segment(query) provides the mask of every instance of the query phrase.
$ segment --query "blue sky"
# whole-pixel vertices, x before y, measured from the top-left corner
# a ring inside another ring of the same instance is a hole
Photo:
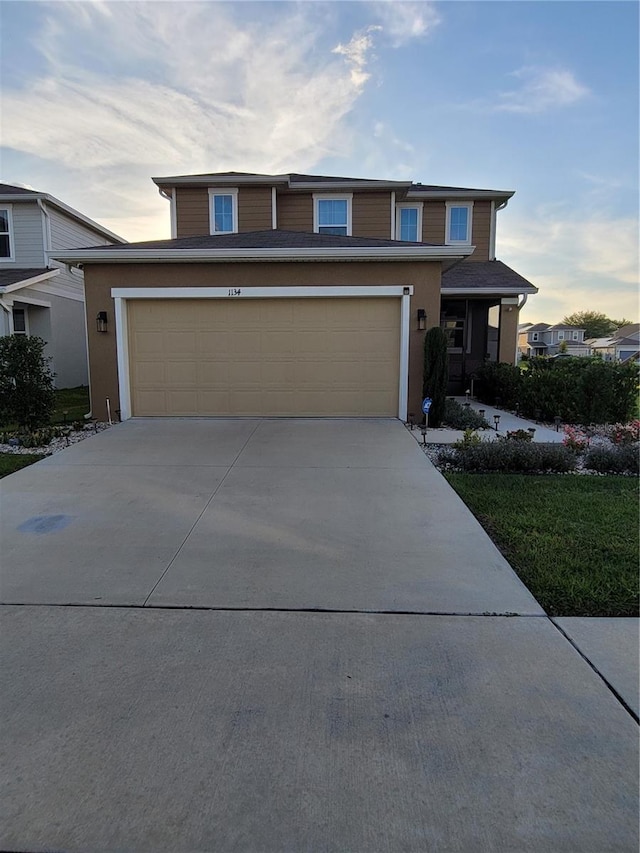
[[[516,195],[498,219],[497,255],[541,288],[523,310],[522,320],[556,322],[573,310],[592,309],[638,321],[638,4],[634,2],[464,2],[392,2],[207,3],[185,2],[2,2],[2,180],[47,191],[133,241],[169,236],[169,211],[150,180],[150,176],[226,170],[277,172],[296,171],[421,181],[425,183],[516,190]]]

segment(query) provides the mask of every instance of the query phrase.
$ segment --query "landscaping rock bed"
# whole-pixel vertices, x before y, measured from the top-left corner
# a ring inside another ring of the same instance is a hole
[[[72,427],[60,428],[61,435],[54,437],[47,444],[26,447],[12,440],[8,443],[0,443],[0,453],[9,454],[37,454],[50,455],[100,432],[110,428],[110,423],[97,422],[84,425],[81,430]]]

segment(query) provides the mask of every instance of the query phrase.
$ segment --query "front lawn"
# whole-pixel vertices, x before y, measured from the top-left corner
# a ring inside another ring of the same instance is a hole
[[[4,477],[32,464],[45,457],[40,454],[14,454],[0,453],[0,478]]]
[[[471,474],[452,472],[445,477],[473,512],[517,573],[548,614],[556,616],[638,616],[638,561],[639,555],[638,508],[638,481],[634,477],[500,474]]]
[[[56,424],[68,423],[70,424],[75,421],[83,421],[85,414],[89,412],[90,407],[89,398],[89,391],[87,386],[79,386],[75,388],[61,389],[55,391],[55,407],[52,414],[51,423]]]

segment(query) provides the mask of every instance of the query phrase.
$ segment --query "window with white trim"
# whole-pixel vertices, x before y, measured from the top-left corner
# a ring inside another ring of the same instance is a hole
[[[539,339],[539,333],[537,332],[533,332],[532,335],[532,340],[533,342],[537,342]]]
[[[558,334],[558,340],[564,340],[565,338],[565,332],[563,331],[559,331]]]
[[[352,227],[351,218],[351,211],[352,195],[314,195],[314,233],[320,233],[347,236],[351,236]]]
[[[410,204],[400,204],[396,206],[396,239],[399,240],[413,242],[419,242],[422,238],[422,205]]]
[[[210,233],[215,235],[235,233],[238,231],[238,189],[219,189],[209,188],[210,204]]]
[[[460,244],[471,245],[473,202],[462,203],[446,202],[446,227],[445,244]]]
[[[579,341],[579,332],[577,331],[573,331],[572,334],[572,340],[575,341]]]
[[[2,207],[0,210],[0,260],[13,260],[13,239],[12,216],[12,211],[10,207]]]

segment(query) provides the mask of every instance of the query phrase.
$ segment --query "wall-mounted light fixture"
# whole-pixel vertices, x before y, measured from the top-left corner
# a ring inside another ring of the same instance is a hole
[[[422,308],[417,308],[417,318],[418,330],[426,330],[426,311]]]
[[[108,320],[106,311],[101,311],[97,313],[96,323],[97,331],[101,333],[106,333],[108,330]]]

